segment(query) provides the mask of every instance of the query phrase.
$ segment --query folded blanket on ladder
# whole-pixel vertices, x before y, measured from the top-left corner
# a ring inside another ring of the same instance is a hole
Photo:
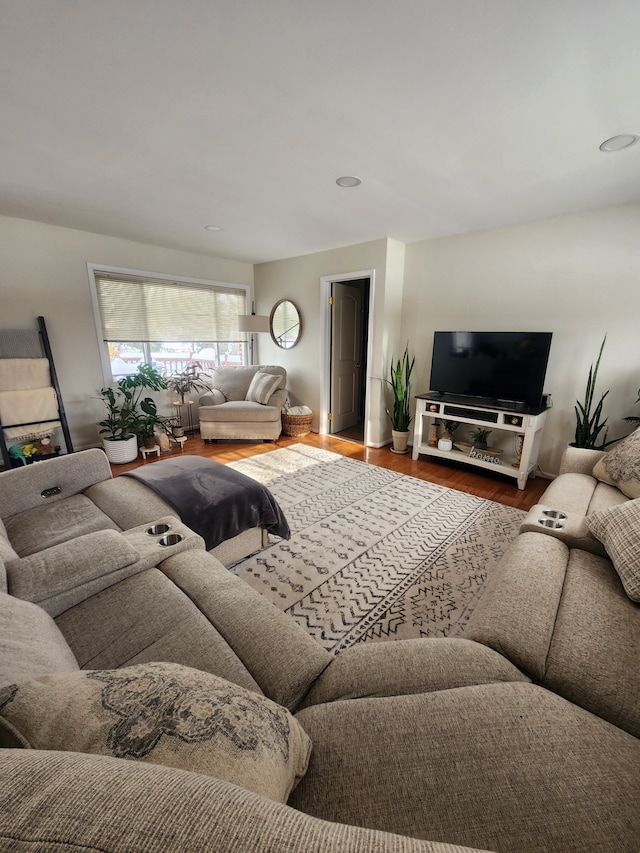
[[[124,473],[119,476],[132,476],[151,488],[173,507],[183,522],[203,538],[209,550],[249,529],[263,525],[268,531],[285,539],[290,539],[289,525],[279,505],[271,493],[264,485],[218,462],[200,457],[187,455],[179,458],[162,460]]]
[[[10,440],[18,441],[48,435],[60,425],[57,396],[53,387],[6,391],[0,391],[0,421],[3,425],[5,437]]]

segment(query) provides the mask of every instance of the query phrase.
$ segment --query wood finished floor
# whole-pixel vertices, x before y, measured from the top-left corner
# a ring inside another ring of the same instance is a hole
[[[527,511],[538,502],[542,493],[550,483],[547,479],[539,477],[529,479],[525,490],[518,490],[515,480],[489,471],[480,473],[472,468],[455,463],[428,461],[425,456],[414,462],[410,453],[403,455],[393,454],[388,447],[374,448],[329,436],[320,436],[314,433],[300,437],[281,436],[277,442],[226,441],[205,443],[197,433],[187,439],[183,452],[176,448],[161,456],[164,458],[179,456],[183,453],[214,459],[222,463],[232,462],[299,443],[325,449],[333,452],[428,481]],[[140,457],[135,462],[112,466],[114,477],[144,464],[153,464],[158,458],[154,456],[144,461]]]

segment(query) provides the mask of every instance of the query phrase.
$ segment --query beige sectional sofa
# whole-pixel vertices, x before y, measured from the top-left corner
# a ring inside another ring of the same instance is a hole
[[[360,645],[332,658],[297,625],[200,548],[178,553],[89,594],[52,616],[35,603],[0,592],[0,850],[189,851],[300,851],[523,851],[638,851],[640,832],[640,706],[638,692],[639,613],[608,557],[571,546],[537,527],[518,536],[479,603],[464,639],[414,640]],[[554,510],[567,483],[564,472],[548,489]],[[613,503],[633,503],[610,493]]]

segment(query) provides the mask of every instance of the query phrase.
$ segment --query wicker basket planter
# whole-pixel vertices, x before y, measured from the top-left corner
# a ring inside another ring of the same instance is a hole
[[[309,434],[311,430],[312,414],[304,415],[290,415],[286,413],[282,413],[283,434],[290,437],[296,437]]]

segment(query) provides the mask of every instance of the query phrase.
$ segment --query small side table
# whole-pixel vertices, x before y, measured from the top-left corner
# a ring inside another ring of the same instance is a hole
[[[160,446],[157,444],[150,448],[147,448],[143,446],[140,448],[140,452],[145,460],[149,454],[154,454],[158,457],[160,457],[161,450]]]
[[[180,445],[180,449],[184,451],[184,445],[187,441],[187,437],[188,436],[185,435],[181,436],[175,436],[170,439],[171,441],[176,443]]]

